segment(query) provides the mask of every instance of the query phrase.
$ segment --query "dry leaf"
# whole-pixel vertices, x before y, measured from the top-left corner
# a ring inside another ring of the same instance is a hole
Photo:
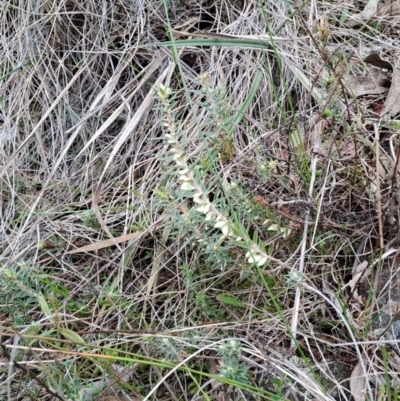
[[[400,1],[398,0],[386,2],[378,6],[379,0],[370,0],[367,4],[365,8],[361,13],[355,14],[346,21],[346,25],[350,27],[354,27],[360,25],[362,21],[384,17],[398,17],[400,14]]]
[[[356,157],[357,153],[357,149],[358,150],[354,142],[355,141],[345,140],[340,148],[340,151],[342,155],[350,157]],[[328,141],[331,143],[332,143],[332,141]]]
[[[379,0],[368,0],[367,4],[366,4],[364,9],[361,13],[355,14],[349,18],[348,19],[345,24],[350,27],[354,27],[360,25],[362,21],[370,20],[372,18],[377,15],[376,14],[378,9]]]
[[[359,362],[352,371],[350,379],[350,390],[352,395],[354,399],[354,401],[363,401],[365,400],[366,388],[366,379],[364,370],[363,370],[361,362]]]
[[[381,77],[377,79],[373,77],[364,77],[350,76],[344,80],[348,87],[348,92],[353,94],[357,97],[367,95],[374,95],[387,93],[389,89],[384,86],[388,81],[387,77]]]
[[[324,155],[325,151],[324,147],[322,145],[323,142],[321,138],[323,130],[327,124],[327,120],[321,119],[319,113],[315,113],[308,119],[308,135],[304,135],[305,138],[308,139],[308,143],[305,144],[306,149],[312,149],[320,154]]]
[[[323,282],[324,292],[325,294],[331,301],[334,304],[338,311],[342,311],[343,310],[343,306],[340,301],[338,296],[337,295],[331,288],[330,284],[324,280]],[[352,315],[351,308],[346,308],[344,312],[345,315],[348,320],[352,326],[356,328],[360,328],[360,324],[354,319]]]
[[[134,233],[128,234],[98,242],[78,248],[71,251],[68,251],[67,254],[85,253],[86,252],[94,251],[112,246],[116,244],[122,243],[138,237],[144,233],[142,232],[138,232]]]
[[[364,261],[356,267],[353,272],[353,278],[342,288],[350,287],[352,293],[355,289],[356,285],[360,283],[365,280],[366,277],[370,274],[371,270],[371,268],[367,269],[368,263],[367,261]]]
[[[379,17],[385,16],[389,16],[391,17],[400,15],[400,1],[396,0],[397,1],[392,1],[384,3],[379,6],[378,7],[376,15]]]
[[[400,372],[400,356],[395,352],[388,354],[388,361],[394,372]]]
[[[368,55],[363,61],[366,63],[368,63],[377,67],[382,68],[389,70],[393,70],[393,68],[392,64],[385,60],[381,58],[379,54],[375,53]]]
[[[395,116],[400,113],[400,76],[399,63],[393,71],[391,86],[382,112],[382,116],[387,120]]]
[[[364,61],[378,67],[385,68],[393,71],[390,89],[383,108],[381,116],[386,120],[390,119],[400,113],[400,63],[398,60],[396,67],[384,60],[377,54],[372,54],[365,58]]]

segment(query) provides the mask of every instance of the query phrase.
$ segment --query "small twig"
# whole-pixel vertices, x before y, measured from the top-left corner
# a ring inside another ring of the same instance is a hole
[[[392,176],[391,183],[391,189],[392,193],[395,192],[398,186],[397,181],[397,172],[399,164],[400,156],[400,145],[398,145],[398,147],[396,157],[395,164]]]
[[[348,334],[352,341],[351,343],[346,343],[346,345],[354,347],[355,350],[363,371],[366,376],[368,371],[364,361],[363,354],[363,350],[359,345],[364,343],[357,341],[350,323],[349,322],[345,315],[335,302],[316,288],[312,282],[309,279],[308,282],[303,281],[302,286],[307,290],[312,293],[316,294],[335,310],[338,315],[343,323],[344,327],[348,330]],[[366,384],[370,400],[374,399],[373,395],[373,391],[370,383],[367,379]],[[340,345],[343,346],[343,344]]]
[[[400,206],[398,191],[399,191],[399,184],[397,178],[399,164],[400,156],[400,145],[397,145],[396,163],[395,161],[392,177],[391,189],[392,195],[392,200],[394,196],[397,206]],[[399,224],[397,218],[397,225]]]
[[[10,364],[12,363],[15,367],[21,370],[27,376],[35,381],[41,386],[50,394],[58,399],[62,401],[66,401],[64,397],[63,396],[56,393],[49,388],[44,381],[43,381],[35,374],[30,370],[25,368],[24,366],[15,361],[15,359],[13,360],[7,349],[3,343],[1,343],[0,346],[2,350],[4,357],[8,359]]]
[[[175,395],[173,390],[166,381],[163,384],[169,393],[171,397],[172,400],[177,401],[178,401],[177,397]],[[163,376],[157,366],[152,366],[152,370],[153,368],[155,372],[160,381],[164,380],[163,379]],[[146,348],[143,344],[140,344],[140,347],[146,356],[149,357],[149,354]]]
[[[296,338],[298,322],[300,306],[301,291],[300,286],[297,286],[296,291],[294,304],[293,311],[293,315],[291,327],[292,335],[291,348],[296,348]],[[306,210],[301,250],[300,263],[298,271],[301,276],[304,272],[305,256],[306,252],[307,236],[309,225],[309,220],[310,210],[308,207]],[[313,189],[316,175],[317,157],[315,152],[312,157],[311,166],[311,179],[309,187],[309,198],[312,199],[313,193]]]
[[[380,187],[380,178],[379,174],[380,168],[380,160],[379,156],[380,152],[379,147],[379,134],[378,125],[376,122],[374,125],[375,135],[376,165],[376,183],[375,181],[376,189],[376,199],[378,215],[379,231],[379,242],[380,250],[382,251],[384,247],[383,236],[383,229],[382,212],[382,208],[381,201],[382,197]]]
[[[376,189],[376,199],[378,218],[378,226],[379,234],[378,232],[379,240],[379,245],[380,249],[377,268],[375,274],[373,289],[373,294],[377,294],[379,279],[381,275],[382,262],[383,258],[382,257],[384,244],[383,239],[383,231],[382,210],[381,199],[382,197],[380,187],[380,179],[379,175],[380,167],[380,160],[379,156],[380,152],[379,147],[379,134],[378,123],[374,123],[375,139],[375,146],[376,168],[376,183],[375,181]],[[375,305],[377,301],[375,298],[370,306],[370,316],[371,320],[374,309]]]

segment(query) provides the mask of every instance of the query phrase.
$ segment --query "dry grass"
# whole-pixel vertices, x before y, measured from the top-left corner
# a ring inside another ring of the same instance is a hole
[[[232,400],[283,399],[351,400],[350,384],[360,384],[368,399],[397,399],[398,346],[391,327],[383,335],[381,331],[397,318],[396,288],[398,233],[398,125],[396,121],[382,122],[375,114],[384,101],[377,96],[354,97],[343,89],[349,73],[368,77],[372,68],[362,61],[368,51],[390,41],[392,54],[398,49],[392,25],[376,19],[357,29],[343,28],[344,8],[350,14],[361,11],[346,4],[320,1],[294,9],[281,0],[264,2],[188,0],[161,2],[142,0],[110,2],[80,1],[14,2],[10,0],[1,4],[0,103],[0,178],[2,211],[0,229],[0,315],[1,333],[0,398],[7,400],[123,400]],[[221,235],[194,207],[192,196],[179,189],[179,175],[165,134],[175,132],[195,180],[243,243]],[[166,114],[156,93],[161,84],[172,89],[172,98],[166,102],[174,127],[164,125]],[[268,261],[258,268],[245,257],[252,243],[257,245]],[[389,295],[393,298],[386,322],[378,326],[376,310]],[[365,260],[369,268],[358,277],[356,268]],[[172,34],[179,46],[161,46]],[[356,382],[356,372],[370,380]],[[261,35],[261,44],[248,35]],[[383,271],[388,279],[381,285]]]

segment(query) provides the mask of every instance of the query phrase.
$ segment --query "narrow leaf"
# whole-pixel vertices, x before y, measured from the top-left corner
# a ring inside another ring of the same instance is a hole
[[[40,294],[38,294],[37,297],[40,307],[41,307],[42,311],[47,318],[51,319],[52,315],[51,311],[44,297]]]
[[[136,232],[134,233],[128,234],[102,241],[97,242],[92,244],[81,247],[68,252],[66,253],[69,254],[83,253],[87,252],[94,251],[112,246],[116,244],[117,244],[128,241],[136,238],[143,234],[143,232]]]
[[[217,296],[217,299],[221,302],[227,305],[235,306],[240,307],[246,307],[246,305],[241,301],[235,298],[228,295],[221,294]]]
[[[171,41],[159,42],[152,44],[154,46],[163,46],[161,47],[170,46],[184,47],[189,46],[203,46],[208,47],[212,46],[229,47],[251,48],[256,49],[268,49],[270,45],[265,41],[253,39],[220,38],[222,39],[193,39],[179,40]],[[142,47],[147,47],[152,46],[150,45],[139,46]]]
[[[262,82],[263,74],[262,69],[258,69],[255,74],[253,80],[249,93],[247,97],[240,107],[236,115],[232,118],[231,124],[227,133],[231,134],[235,127],[237,127],[240,123],[253,101],[261,82]]]
[[[59,333],[63,336],[68,340],[69,340],[75,344],[79,344],[83,345],[86,343],[85,342],[81,336],[73,331],[69,329],[63,328],[58,328]]]

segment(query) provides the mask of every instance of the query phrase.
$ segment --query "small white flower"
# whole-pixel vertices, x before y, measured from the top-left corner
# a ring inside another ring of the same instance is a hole
[[[174,154],[172,157],[176,162],[181,161],[183,157],[182,153],[178,150],[174,149],[171,150],[175,153]]]
[[[221,228],[221,230],[224,236],[228,236],[230,234],[230,230],[228,226],[225,226]]]
[[[261,255],[248,252],[246,255],[247,259],[249,263],[258,263],[261,259],[262,261],[262,257]]]
[[[180,149],[173,148],[172,151],[174,153],[173,156],[174,159],[179,159],[183,158],[183,155]]]
[[[188,175],[181,175],[179,178],[180,181],[191,182],[192,182],[192,178],[187,176]]]
[[[181,175],[187,175],[189,172],[189,170],[190,169],[186,168],[177,172]]]
[[[218,223],[219,222],[222,221],[226,222],[226,220],[225,220],[223,215],[219,214],[218,214],[216,219]]]
[[[268,165],[271,170],[274,170],[275,169],[277,165],[276,161],[272,160],[270,160],[268,164]]]
[[[258,262],[262,259],[261,255],[254,255],[252,259],[253,259],[253,263],[257,263],[258,265]]]
[[[257,266],[261,267],[262,266],[267,262],[267,257],[263,256],[265,257],[263,257],[258,261]]]
[[[171,88],[168,87],[162,84],[160,84],[157,90],[157,95],[162,99],[166,99],[170,96],[172,92]]]
[[[273,224],[266,230],[271,231],[280,231],[280,226],[277,224]]]
[[[193,198],[193,202],[199,204],[205,204],[206,202],[203,198],[203,194],[201,193],[196,193]]]
[[[186,182],[183,182],[180,188],[183,190],[187,190],[188,191],[193,190],[195,189],[193,185],[188,181],[184,181]]]
[[[201,212],[199,213],[207,214],[209,211],[211,207],[211,203],[206,203],[202,205],[197,208],[196,207],[196,211]]]
[[[217,223],[215,223],[214,228],[219,228],[222,232],[224,236],[227,236],[229,234],[230,230],[228,223],[226,220],[221,220],[223,221],[217,221]]]
[[[206,214],[205,221],[209,221],[213,219],[215,215],[216,214],[212,211],[210,211],[210,212]]]
[[[221,229],[228,224],[226,220],[222,220],[218,221],[217,221],[214,226],[214,228],[219,228]],[[216,219],[218,220],[218,218]]]

